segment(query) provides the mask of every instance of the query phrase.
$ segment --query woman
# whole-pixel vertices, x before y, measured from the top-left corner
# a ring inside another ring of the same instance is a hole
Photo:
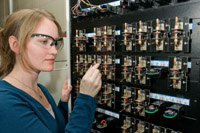
[[[68,101],[72,86],[68,88],[67,77],[62,89],[62,97],[57,108],[54,100],[45,87],[38,83],[38,77],[40,72],[43,71],[48,72],[53,70],[54,66],[54,62],[59,48],[63,45],[61,27],[55,19],[53,15],[46,11],[35,9],[24,9],[14,13],[7,18],[3,27],[0,31],[0,51],[1,59],[0,74],[3,78],[0,82],[0,132],[40,132],[44,133],[53,132],[71,132],[86,133],[90,131],[92,124],[97,103],[95,96],[101,88],[102,81],[101,80],[101,75],[98,69],[99,64],[90,67],[89,69],[83,77],[80,86],[80,93],[77,97],[74,103],[74,108],[67,123],[68,115]]]

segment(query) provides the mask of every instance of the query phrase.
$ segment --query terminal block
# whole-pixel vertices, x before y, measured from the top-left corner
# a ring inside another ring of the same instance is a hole
[[[103,29],[101,28],[95,27],[94,30],[94,37],[93,35],[94,43],[93,41],[94,47],[95,49],[93,50],[97,51],[101,51],[102,47],[102,43]]]
[[[188,57],[169,57],[169,73],[170,71],[169,76],[169,88],[171,88],[181,90],[187,91],[187,80],[188,64]]]
[[[115,85],[114,84],[106,83],[108,84],[104,84],[103,91],[103,104],[111,108],[115,109]]]
[[[155,125],[152,124],[151,127],[152,127],[150,132],[153,133],[165,133],[166,129],[163,127]]]
[[[99,69],[100,70],[104,69],[103,68],[103,64],[102,66],[103,62],[103,55],[93,55],[94,59],[93,57],[93,63],[96,64],[96,63],[100,64]]]
[[[143,90],[138,88],[134,88],[133,91],[133,107],[132,105],[133,111],[131,112],[135,115],[137,115],[145,117],[146,113],[145,115],[145,108],[148,104],[150,101],[149,92],[150,94],[149,90]]]
[[[116,41],[115,36],[115,32],[116,26],[104,26],[103,29],[103,51],[115,51],[115,45]]]
[[[190,38],[190,32],[189,23],[189,19],[190,18],[186,17],[181,18],[175,17],[175,19],[171,19],[170,22],[171,31],[170,34],[170,51],[175,52],[173,51],[177,52],[178,51],[189,52]]]
[[[136,120],[137,125],[135,131],[135,133],[148,133],[150,128],[150,124],[146,122],[140,120]]]
[[[101,55],[94,55],[94,58],[96,58],[96,62],[100,64],[102,64],[103,56]]]
[[[148,41],[148,27],[147,23],[140,21],[139,20],[137,32],[135,40],[136,44],[136,52],[141,51],[146,51],[147,49],[147,47],[148,43],[147,45]]]
[[[148,51],[149,47],[148,49],[148,45],[150,42],[150,38],[152,31],[152,23],[150,22],[145,22],[139,21],[139,23],[137,23],[137,31],[135,39],[135,45],[136,43],[135,48],[136,52],[144,51]]]
[[[128,115],[122,115],[121,122],[122,126],[121,127],[122,133],[180,133],[182,132],[172,130],[172,129],[167,128],[160,126],[154,125],[156,124],[149,123],[145,121],[142,121],[142,120],[127,116]]]
[[[180,133],[182,132],[172,130],[172,129],[167,128],[160,126],[158,126],[154,124],[143,121],[139,119],[134,118],[126,116],[127,115],[123,115],[121,121],[122,121],[121,124],[122,122],[121,130],[122,128],[122,133]]]
[[[93,56],[91,55],[84,55],[84,63],[83,67],[84,71],[83,69],[84,73],[85,73],[93,63]]]
[[[132,82],[133,79],[132,78],[133,74],[132,76],[133,70],[133,61],[134,61],[132,56],[124,56],[123,59],[123,63],[122,68],[123,66],[122,74],[122,78],[121,82],[124,81],[128,82]]]
[[[84,56],[82,55],[76,55],[75,69],[75,73],[79,73],[77,74],[82,75],[84,74]]]
[[[125,23],[124,22],[123,29],[124,31],[122,33],[123,38],[122,42],[123,40],[123,44],[125,47],[125,51],[132,51],[133,49],[133,38],[135,37],[136,31],[135,29],[134,31],[135,27],[134,29],[133,24]]]
[[[122,133],[132,133],[133,131],[133,127],[135,123],[132,118],[127,116],[123,116],[122,119],[123,122],[122,123],[121,130],[122,128]]]
[[[76,30],[75,43],[75,48],[76,46],[79,50],[80,51],[86,52],[86,44],[88,40],[86,36],[86,30],[85,29],[81,30],[76,29],[78,30]]]
[[[99,93],[97,97],[98,97],[98,103],[103,106],[108,107],[115,109],[115,84],[105,83],[105,81],[102,85],[102,89],[100,93]]]
[[[103,67],[102,68],[103,74],[101,75],[105,76],[105,79],[110,80],[115,80],[115,56],[109,55],[103,55],[103,60],[102,58],[103,63]]]
[[[84,68],[83,66],[84,71],[83,69],[84,73],[88,70],[89,67],[88,60],[88,59],[87,55],[84,55]]]
[[[89,68],[93,63],[93,56],[91,55],[76,55],[75,70],[75,72],[79,74],[79,75],[83,75]]]
[[[131,87],[124,86],[122,87],[123,89],[121,92],[121,100],[122,110],[120,112],[124,111],[130,113],[131,113],[132,104],[133,100],[132,94],[133,88]]]
[[[100,28],[96,27],[94,29],[94,38],[93,36],[94,41],[93,44],[94,42],[95,51],[105,52],[110,51],[115,51],[115,45],[116,41],[115,36],[115,32],[116,26],[105,26],[103,27],[98,27]]]
[[[170,29],[169,23],[169,19],[163,20],[155,19],[157,20],[152,22],[153,28],[152,41],[151,50],[149,51],[153,52],[164,51],[168,52],[169,50],[169,42],[168,33]]]
[[[97,64],[97,55],[93,55],[93,64]],[[101,62],[100,61],[100,63],[101,63]]]
[[[150,79],[146,76],[146,72],[151,69],[150,68],[151,57],[149,56],[144,57],[140,56],[135,56],[135,61],[134,72],[133,76],[134,74],[133,78],[134,76],[134,83],[137,84],[141,84],[149,86],[150,84]]]
[[[103,105],[103,100],[102,102],[103,95],[103,91],[99,91],[96,97],[97,100],[99,105]]]
[[[94,60],[92,55],[87,55],[87,66],[89,67],[94,63],[93,60]]]

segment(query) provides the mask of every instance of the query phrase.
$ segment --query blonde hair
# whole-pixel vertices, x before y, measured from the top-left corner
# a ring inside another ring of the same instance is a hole
[[[25,53],[26,43],[31,36],[38,25],[41,19],[46,18],[50,19],[52,21],[57,25],[58,31],[59,36],[62,37],[62,31],[61,27],[53,15],[49,12],[45,10],[35,9],[22,9],[8,16],[5,22],[3,27],[0,31],[0,54],[1,58],[0,71],[0,76],[4,76],[9,74],[12,70],[13,69],[16,62],[16,56],[15,54],[10,48],[8,40],[10,36],[14,36],[17,38],[19,46],[19,61],[25,69],[26,70],[30,70],[31,66],[28,62],[28,61],[27,57]]]

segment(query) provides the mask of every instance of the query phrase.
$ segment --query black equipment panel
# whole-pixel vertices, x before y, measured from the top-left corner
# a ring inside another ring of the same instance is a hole
[[[82,77],[90,65],[97,63],[101,64],[99,69],[102,73],[102,78],[103,82],[101,90],[97,96],[98,106],[93,126],[91,132],[96,133],[104,133],[117,132],[130,133],[134,132],[143,133],[173,133],[177,132],[190,133],[197,133],[200,129],[200,114],[198,109],[200,109],[200,44],[200,2],[196,0],[120,0],[120,5],[116,6],[109,5],[109,2],[115,2],[112,0],[100,0],[92,2],[102,8],[107,10],[103,11],[94,8],[89,11],[85,11],[84,15],[77,16],[72,14],[71,55],[72,84],[74,88],[72,94],[72,100],[73,102],[79,92],[80,83]],[[78,1],[71,1],[72,8]],[[88,7],[82,6],[83,9]]]

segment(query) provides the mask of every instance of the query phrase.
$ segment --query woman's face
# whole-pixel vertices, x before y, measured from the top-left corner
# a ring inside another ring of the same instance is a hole
[[[33,69],[37,72],[44,71],[52,71],[54,67],[54,62],[58,51],[55,46],[55,45],[50,46],[49,44],[55,39],[55,41],[58,37],[58,30],[56,24],[52,21],[46,18],[43,18],[39,23],[34,33],[37,36],[32,36],[28,41],[26,47],[26,53],[28,57],[28,60]],[[37,34],[42,34],[42,36],[40,35]],[[48,36],[45,36],[46,35]]]

